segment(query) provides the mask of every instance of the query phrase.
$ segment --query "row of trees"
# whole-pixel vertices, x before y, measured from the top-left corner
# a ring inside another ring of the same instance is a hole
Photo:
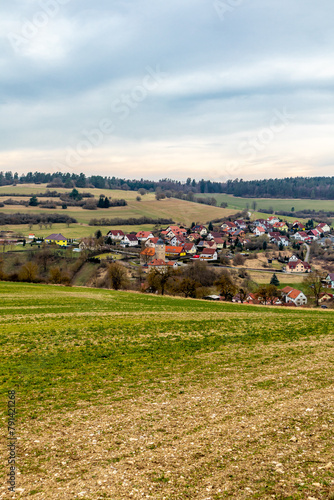
[[[171,191],[186,193],[190,192],[197,193],[227,193],[236,196],[259,198],[289,198],[334,199],[334,177],[302,177],[278,179],[271,179],[248,181],[241,179],[228,180],[227,182],[215,182],[203,179],[197,181],[188,177],[185,183],[167,178],[156,181],[141,179],[122,179],[114,177],[97,175],[87,176],[83,173],[78,174],[58,172],[53,173],[33,172],[20,175],[9,171],[0,173],[0,185],[11,185],[19,183],[48,183],[48,187],[84,188],[91,187],[102,189],[121,189],[137,191],[143,189],[150,191],[156,191],[158,187],[162,192]]]

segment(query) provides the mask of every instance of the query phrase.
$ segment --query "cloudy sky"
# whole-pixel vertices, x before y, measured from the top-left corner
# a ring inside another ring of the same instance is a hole
[[[24,172],[31,170],[57,171],[139,178],[202,178],[220,180],[237,177],[247,179],[304,175],[332,175],[334,160],[333,146],[334,128],[333,92],[334,88],[334,2],[330,0],[185,0],[89,0],[11,0],[0,5],[0,169]]]

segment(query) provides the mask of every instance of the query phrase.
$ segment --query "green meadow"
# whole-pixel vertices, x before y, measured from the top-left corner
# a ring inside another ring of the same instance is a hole
[[[334,342],[334,313],[330,311],[241,305],[95,289],[1,282],[0,287],[0,335],[2,446],[6,441],[6,396],[8,390],[16,390],[17,432],[20,437],[18,467],[18,498],[98,499],[139,498],[170,499],[273,498],[282,499],[333,498],[334,470],[332,463],[332,443],[334,423],[333,388]],[[3,461],[1,494],[5,491],[6,465]]]
[[[290,199],[268,198],[255,198],[235,197],[232,195],[222,193],[220,194],[200,194],[195,196],[202,197],[216,197],[218,207],[222,202],[226,202],[230,208],[238,210],[249,208],[253,211],[252,206],[255,201],[257,210],[264,209],[268,209],[272,207],[275,211],[291,211],[292,207],[294,207],[294,211],[307,210],[314,210],[318,211],[323,210],[334,211],[334,205],[333,200],[323,200],[301,199]]]

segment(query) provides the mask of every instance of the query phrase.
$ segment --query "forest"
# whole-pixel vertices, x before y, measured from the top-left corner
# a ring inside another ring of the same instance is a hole
[[[293,177],[278,179],[248,180],[239,179],[229,180],[225,182],[216,182],[202,179],[198,181],[189,177],[183,182],[167,178],[156,181],[144,179],[123,179],[112,176],[105,176],[97,175],[87,176],[83,173],[78,174],[58,172],[53,173],[33,172],[21,174],[9,172],[0,172],[0,186],[23,184],[47,184],[48,188],[55,188],[59,187],[74,188],[122,189],[135,191],[142,189],[153,192],[158,189],[164,192],[179,193],[210,194],[224,193],[239,197],[260,198],[286,198],[319,199],[330,200],[334,199],[334,177]]]

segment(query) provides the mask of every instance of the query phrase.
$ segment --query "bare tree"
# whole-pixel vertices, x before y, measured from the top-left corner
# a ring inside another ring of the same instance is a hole
[[[149,272],[147,280],[149,285],[155,289],[157,290],[161,290],[161,295],[164,295],[166,288],[166,286],[169,280],[173,275],[173,271],[169,268],[165,269],[153,269]]]
[[[222,296],[228,301],[232,301],[233,296],[234,296],[237,291],[237,287],[234,282],[232,278],[228,272],[223,272],[219,278],[215,281],[215,285],[219,288],[221,296]]]
[[[309,293],[315,300],[316,305],[318,308],[319,304],[319,299],[324,287],[322,282],[325,277],[325,275],[321,272],[317,270],[316,270],[308,274],[304,279],[304,283]]]
[[[127,270],[126,269],[123,265],[117,262],[110,264],[108,270],[108,276],[110,280],[111,285],[114,290],[118,290],[122,288],[126,288],[128,284]]]

